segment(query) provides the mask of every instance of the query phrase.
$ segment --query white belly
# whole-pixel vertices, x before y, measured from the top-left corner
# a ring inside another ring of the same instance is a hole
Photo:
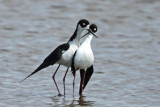
[[[74,44],[70,44],[70,46],[68,50],[63,53],[61,58],[58,62],[58,63],[63,65],[67,67],[71,67],[72,59],[75,52],[78,48],[78,46]]]
[[[79,48],[77,52],[74,60],[74,64],[75,68],[84,69],[86,69],[92,65],[94,61],[94,58],[92,50],[88,48]]]

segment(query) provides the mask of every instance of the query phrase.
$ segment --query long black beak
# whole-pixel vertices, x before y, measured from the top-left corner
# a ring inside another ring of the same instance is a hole
[[[97,36],[89,29],[87,29],[88,31],[86,34],[81,37],[82,38],[89,34],[90,33],[91,33],[97,38],[99,37]]]

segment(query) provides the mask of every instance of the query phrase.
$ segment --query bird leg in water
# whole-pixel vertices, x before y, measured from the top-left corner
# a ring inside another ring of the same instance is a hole
[[[63,79],[64,91],[64,97],[65,95],[65,80],[69,67],[68,67],[65,74]]]
[[[59,89],[55,80],[55,76],[60,66],[60,64],[59,64],[55,72],[52,77],[57,89],[57,90],[59,94],[57,95],[61,96],[62,94],[61,95]]]
[[[86,71],[84,73],[82,86],[82,95],[83,93],[84,83]]]
[[[74,97],[74,93],[75,81],[76,71],[74,75],[73,86],[73,99]]]

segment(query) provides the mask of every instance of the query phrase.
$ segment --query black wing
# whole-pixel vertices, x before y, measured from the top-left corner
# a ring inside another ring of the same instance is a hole
[[[22,82],[28,78],[42,69],[43,69],[51,65],[54,65],[59,59],[60,61],[61,55],[62,57],[63,51],[70,49],[69,48],[69,44],[65,43],[67,44],[63,44],[59,46],[47,57],[45,59],[41,65],[33,72],[24,79],[20,82]]]
[[[77,51],[76,51],[73,56],[72,60],[71,69],[73,76],[75,76],[76,68],[74,66],[74,59]]]
[[[94,71],[93,64],[91,67],[87,68],[85,76],[84,84],[83,91],[85,87],[89,81]],[[84,72],[84,70],[80,69],[80,75],[81,79],[80,84],[79,94],[83,93],[82,92],[82,86],[84,75],[85,70]]]

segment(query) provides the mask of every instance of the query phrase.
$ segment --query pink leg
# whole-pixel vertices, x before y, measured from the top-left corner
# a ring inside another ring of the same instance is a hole
[[[65,95],[65,80],[69,67],[68,67],[65,74],[63,79],[64,91],[64,97]]]
[[[86,72],[85,70],[84,74],[82,86],[82,93],[83,95],[83,90],[85,77]]]
[[[74,97],[74,91],[75,81],[76,71],[75,73],[73,83],[73,99]]]
[[[60,66],[60,64],[59,64],[55,72],[52,77],[57,89],[57,90],[59,94],[57,95],[61,96],[59,89],[55,80],[55,76]]]

